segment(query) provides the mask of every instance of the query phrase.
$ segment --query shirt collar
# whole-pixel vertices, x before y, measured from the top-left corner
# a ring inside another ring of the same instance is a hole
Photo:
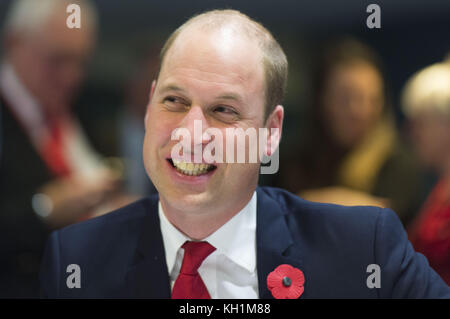
[[[204,240],[207,241],[216,248],[216,253],[223,254],[232,261],[250,272],[254,272],[256,268],[256,211],[257,195],[255,191],[251,199],[243,209],[225,224]],[[191,240],[177,229],[169,222],[164,213],[160,201],[158,204],[158,212],[160,220],[160,224],[164,245],[168,270],[170,274],[175,264],[178,251],[186,240]]]
[[[178,251],[185,241],[190,240],[188,237],[183,234],[170,223],[163,212],[162,206],[160,200],[158,203],[158,211],[160,222],[161,231],[163,239],[164,246],[167,266],[170,275],[174,266],[177,254]]]

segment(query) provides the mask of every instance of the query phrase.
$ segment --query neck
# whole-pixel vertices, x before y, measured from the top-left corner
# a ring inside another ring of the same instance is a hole
[[[232,206],[223,207],[222,209],[218,210],[218,208],[213,205],[206,208],[202,207],[196,207],[193,209],[188,210],[184,209],[177,209],[161,196],[160,199],[164,214],[170,223],[186,236],[194,240],[202,240],[209,236],[225,224],[242,210],[246,206],[253,196],[253,192]]]

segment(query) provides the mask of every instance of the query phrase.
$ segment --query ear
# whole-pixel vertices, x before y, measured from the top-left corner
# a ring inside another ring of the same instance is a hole
[[[156,85],[156,80],[153,80],[152,82],[151,89],[149,95],[149,101],[146,110],[146,112],[144,120],[144,125],[146,126],[149,110],[152,99],[153,98],[154,92]]]
[[[277,105],[271,113],[267,119],[265,127],[268,128],[269,132],[267,136],[266,150],[265,152],[267,156],[271,156],[276,150],[281,140],[282,132],[282,128],[284,116],[284,109],[282,105]]]

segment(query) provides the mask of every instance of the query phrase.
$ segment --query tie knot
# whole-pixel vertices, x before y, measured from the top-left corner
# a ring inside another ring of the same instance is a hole
[[[184,254],[182,266],[179,272],[186,275],[193,275],[197,274],[198,269],[206,257],[208,257],[216,248],[211,245],[207,242],[201,242],[187,241],[181,246],[184,250]]]

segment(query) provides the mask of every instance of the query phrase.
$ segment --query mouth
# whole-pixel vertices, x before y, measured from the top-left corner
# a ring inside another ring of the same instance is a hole
[[[202,163],[200,164],[192,163],[188,163],[183,161],[175,160],[174,160],[170,158],[166,160],[171,164],[171,166],[174,168],[180,173],[184,175],[191,176],[198,176],[205,175],[217,169],[217,166],[210,164],[206,164]]]

